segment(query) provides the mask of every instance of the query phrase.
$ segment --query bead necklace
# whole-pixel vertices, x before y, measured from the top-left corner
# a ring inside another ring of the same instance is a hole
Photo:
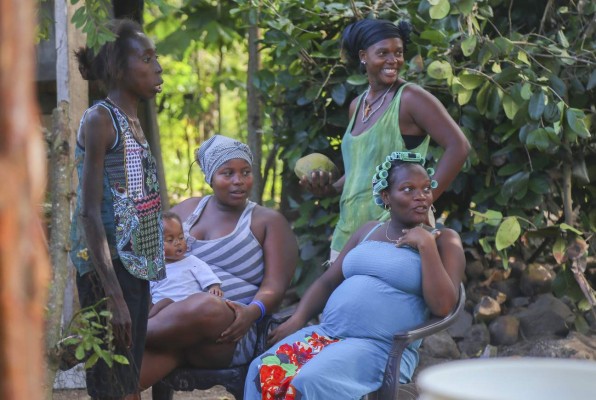
[[[116,102],[114,102],[109,96],[105,98],[107,99],[106,100],[115,106],[126,116],[129,121],[138,121],[138,117],[132,117],[127,114],[122,107],[118,106]]]
[[[364,97],[364,105],[361,119],[362,123],[366,123],[382,106],[389,91],[393,88],[394,82],[390,86],[384,93],[384,94],[373,101],[369,103],[367,100],[367,98],[370,92],[371,86],[367,87],[366,93]],[[379,104],[376,108],[372,109],[372,107],[379,99],[381,100]]]
[[[138,117],[132,117],[130,116],[108,96],[106,100],[118,108],[121,113],[129,120],[129,125],[132,133],[135,138],[138,142],[146,145],[147,141],[141,129],[141,134],[137,130],[136,124],[139,123]]]

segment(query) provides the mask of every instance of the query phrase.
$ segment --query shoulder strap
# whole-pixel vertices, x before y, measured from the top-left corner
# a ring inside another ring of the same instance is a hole
[[[118,123],[118,119],[115,111],[115,107],[107,101],[103,100],[99,102],[98,101],[97,105],[107,109],[109,113],[112,120],[112,123],[117,134],[116,139],[109,151],[111,151],[116,148],[119,144],[121,140],[123,129],[123,127]]]
[[[385,222],[380,222],[374,226],[366,235],[362,240],[361,242],[363,242],[367,240],[371,234],[379,228]]]
[[[183,231],[186,237],[190,236],[189,232],[190,228],[195,224],[202,212],[207,202],[211,195],[209,195],[202,198],[197,205],[195,209],[187,218],[183,223]]]

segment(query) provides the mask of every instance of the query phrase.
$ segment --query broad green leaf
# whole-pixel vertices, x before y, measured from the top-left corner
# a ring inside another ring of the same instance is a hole
[[[465,56],[468,57],[474,52],[476,46],[477,40],[477,36],[473,35],[462,41],[461,46],[462,51]]]
[[[545,107],[545,96],[542,90],[538,90],[537,92],[533,94],[530,100],[528,107],[529,116],[534,120],[539,120],[541,117]]]
[[[428,0],[428,3],[432,6],[439,4],[440,0]]]
[[[447,79],[452,76],[452,67],[448,62],[444,61],[435,60],[428,66],[427,71],[428,75],[433,78],[438,80]]]
[[[533,176],[530,178],[529,185],[529,189],[535,193],[542,194],[544,194],[550,192],[550,184],[547,178],[543,176]]]
[[[546,151],[550,148],[551,144],[548,133],[545,128],[539,128],[528,133],[525,143],[530,148],[535,148],[541,151]]]
[[[503,220],[497,231],[495,243],[497,250],[502,250],[514,244],[519,237],[521,232],[521,228],[519,223],[516,217],[508,217]]]
[[[582,110],[577,109],[573,108],[569,108],[566,112],[566,118],[567,124],[571,129],[574,132],[579,136],[583,138],[591,137],[589,132],[584,121],[585,115]]]
[[[552,123],[560,120],[561,116],[560,110],[557,104],[552,102],[549,102],[545,107],[542,116],[544,120],[550,123]]]
[[[483,76],[464,72],[457,76],[460,82],[465,89],[471,90],[475,89],[485,82],[485,78]]]
[[[512,121],[519,110],[520,107],[515,101],[512,97],[507,94],[505,94],[503,98],[503,108],[507,117]]]
[[[557,76],[553,74],[551,74],[548,79],[549,83],[549,85],[558,95],[562,97],[566,97],[567,93],[567,87],[564,81],[562,80]]]
[[[565,35],[562,30],[559,30],[557,33],[557,38],[559,42],[564,48],[568,48],[569,47],[569,43]]]
[[[517,59],[522,62],[529,66],[531,66],[531,64],[528,58],[526,53],[523,51],[519,51],[517,55]]]
[[[528,182],[529,178],[529,172],[522,171],[515,174],[510,177],[504,182],[500,192],[507,200],[516,194],[522,191],[527,191]]]
[[[493,78],[496,82],[502,85],[503,85],[510,82],[516,80],[516,82],[519,78],[519,70],[515,67],[510,66],[505,68]]]
[[[458,104],[462,106],[468,103],[470,100],[473,94],[473,90],[468,90],[464,88],[462,88],[458,93],[457,98]]]
[[[347,79],[347,83],[348,83],[354,86],[359,86],[368,83],[368,80],[366,76],[362,74],[357,74],[355,75],[350,75]]]
[[[485,83],[479,91],[476,97],[476,107],[477,107],[480,114],[484,115],[486,112],[488,105],[489,89],[491,88],[491,84],[489,82],[485,82]]]
[[[523,169],[523,166],[517,163],[507,163],[497,171],[497,176],[510,176],[518,172]]]
[[[449,14],[450,9],[450,5],[449,0],[439,0],[437,4],[430,7],[429,13],[431,18],[436,20],[441,19],[445,17]]]
[[[566,231],[571,231],[579,235],[582,235],[583,233],[577,229],[570,225],[565,223],[561,223],[559,226],[561,230]]]
[[[553,246],[552,252],[553,254],[554,259],[556,260],[557,264],[561,264],[565,260],[565,256],[566,242],[562,237],[558,237]]]
[[[488,105],[486,113],[486,117],[493,120],[497,118],[498,115],[501,108],[501,99],[502,91],[496,87],[492,87],[489,93],[488,101]]]
[[[497,226],[501,223],[502,219],[502,213],[498,211],[490,209],[483,213],[471,210],[471,212],[474,216],[474,224],[485,223],[492,226]]]
[[[125,356],[117,354],[114,354],[113,356],[113,360],[118,363],[124,365],[129,365],[129,361],[128,360]]]
[[[98,360],[99,359],[99,355],[95,353],[93,353],[85,363],[84,366],[86,370],[87,370],[94,366]]]
[[[84,346],[80,345],[76,348],[75,352],[75,356],[77,360],[83,360],[83,359],[85,356],[85,351]]]
[[[479,244],[481,245],[482,249],[485,254],[489,254],[492,252],[492,248],[487,238],[483,237],[484,238],[479,239]]]
[[[446,34],[439,30],[431,30],[427,29],[420,34],[420,38],[431,42],[431,44],[439,45],[447,41],[447,39]]]
[[[520,92],[521,97],[525,100],[529,100],[530,99],[532,95],[531,86],[529,83],[524,83]]]
[[[474,3],[477,1],[473,0],[460,0],[458,1],[457,2],[456,7],[460,10],[463,15],[466,16],[472,12],[473,11]]]

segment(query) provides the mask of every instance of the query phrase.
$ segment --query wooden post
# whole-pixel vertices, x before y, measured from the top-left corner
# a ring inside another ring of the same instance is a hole
[[[40,220],[40,210],[45,192],[45,169],[46,155],[42,139],[34,85],[34,8],[32,0],[1,0],[0,5],[0,111],[0,181],[2,185],[0,192],[0,322],[0,399],[42,399],[44,379],[44,351],[43,338],[47,283],[49,278],[49,268],[46,245]]]

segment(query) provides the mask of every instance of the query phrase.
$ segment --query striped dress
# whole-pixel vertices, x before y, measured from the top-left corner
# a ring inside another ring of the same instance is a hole
[[[212,240],[198,240],[190,234],[190,229],[197,221],[211,196],[204,196],[193,212],[183,223],[184,234],[187,238],[189,253],[197,257],[207,263],[222,282],[221,286],[225,298],[234,301],[244,304],[249,304],[257,292],[264,276],[264,264],[263,249],[251,230],[252,211],[257,203],[249,201],[234,230],[226,236]],[[238,343],[231,366],[247,363],[252,359],[256,337],[256,324],[254,324],[245,337]]]

